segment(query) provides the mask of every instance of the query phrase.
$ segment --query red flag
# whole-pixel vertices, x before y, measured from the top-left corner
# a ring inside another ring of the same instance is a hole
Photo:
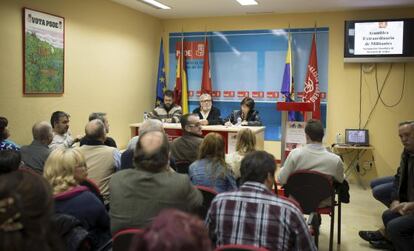
[[[177,105],[181,105],[182,84],[181,72],[182,58],[184,52],[181,44],[180,48],[177,48],[176,53],[176,63],[177,61],[176,68],[176,81],[174,89],[174,94],[175,102]]]
[[[309,61],[307,68],[307,72],[304,84],[304,88],[303,101],[306,102],[310,102],[314,104],[314,108],[313,117],[315,119],[320,119],[320,93],[318,75],[317,55],[315,33],[312,39],[312,43]]]
[[[209,52],[208,41],[206,37],[204,47],[204,59],[202,76],[201,91],[202,95],[204,93],[212,94],[212,89],[211,78],[209,60]]]

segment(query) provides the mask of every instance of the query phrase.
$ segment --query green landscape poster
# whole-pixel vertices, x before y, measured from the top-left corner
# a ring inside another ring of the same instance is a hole
[[[24,11],[24,85],[23,83],[24,94],[62,94],[64,91],[64,18],[49,14],[25,8]]]

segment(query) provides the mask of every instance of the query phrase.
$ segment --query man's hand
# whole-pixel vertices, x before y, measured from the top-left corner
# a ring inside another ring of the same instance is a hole
[[[248,125],[248,121],[242,121],[241,124],[243,126],[247,126]]]
[[[233,125],[230,121],[226,121],[228,122],[225,122],[225,126],[227,126],[228,127]]]
[[[397,200],[394,200],[390,205],[390,210],[393,211],[394,211],[394,207],[395,208],[401,203]]]
[[[402,209],[401,207],[400,213],[403,215],[411,214],[414,213],[414,202],[405,202],[400,204],[403,204]]]

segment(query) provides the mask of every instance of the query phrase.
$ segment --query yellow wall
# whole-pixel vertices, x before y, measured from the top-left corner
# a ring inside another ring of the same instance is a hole
[[[358,127],[359,101],[359,64],[343,64],[343,44],[344,20],[355,19],[410,17],[414,17],[414,8],[406,8],[404,9],[391,9],[383,10],[322,13],[313,13],[233,17],[198,18],[194,19],[175,19],[163,20],[164,36],[166,40],[169,32],[214,31],[253,29],[270,29],[287,28],[289,24],[291,28],[313,27],[315,23],[320,27],[329,27],[328,105],[327,124],[327,136],[324,142],[328,145],[334,141],[337,132],[344,132],[344,128],[353,128]],[[374,154],[376,166],[365,176],[367,180],[373,177],[393,174],[398,163],[402,148],[397,133],[397,125],[400,121],[414,118],[413,108],[414,104],[413,96],[414,92],[414,63],[406,63],[406,81],[404,97],[399,105],[393,108],[386,108],[380,103],[376,109],[368,126],[372,144],[375,148]],[[394,103],[398,99],[401,89],[403,76],[402,71],[402,64],[395,64],[383,93],[384,99],[390,103]],[[368,113],[375,101],[376,93],[373,74],[366,74],[367,83],[363,82],[363,98],[362,121],[366,121]],[[280,144],[273,142],[266,142],[265,148],[280,157]],[[388,64],[379,65],[378,78],[381,85],[386,74]]]
[[[155,81],[158,62],[159,44],[162,26],[160,20],[109,1],[95,0],[68,0],[64,1],[46,0],[29,1],[3,0],[0,4],[0,116],[6,116],[9,120],[9,125],[12,136],[9,138],[20,144],[28,144],[31,140],[31,126],[35,121],[44,120],[49,120],[52,112],[56,110],[62,110],[71,114],[71,129],[74,134],[82,134],[89,114],[95,111],[102,111],[107,112],[111,128],[110,135],[115,138],[120,146],[125,146],[130,136],[128,124],[140,120],[144,111],[152,109],[155,96]],[[65,94],[61,97],[22,97],[22,6],[55,14],[65,18]]]

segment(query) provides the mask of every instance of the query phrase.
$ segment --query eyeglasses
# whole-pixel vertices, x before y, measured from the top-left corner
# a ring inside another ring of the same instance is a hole
[[[213,100],[209,99],[211,100],[202,100],[199,102],[204,103],[211,102]]]

